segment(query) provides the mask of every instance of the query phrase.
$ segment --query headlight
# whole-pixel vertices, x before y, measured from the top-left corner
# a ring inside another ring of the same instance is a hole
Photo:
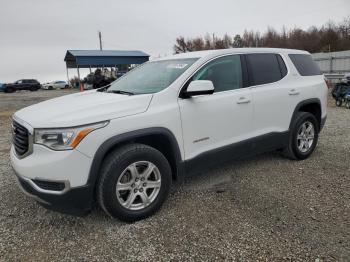
[[[67,150],[74,149],[82,140],[85,137],[91,132],[95,130],[106,126],[110,122],[106,121],[104,122],[96,123],[94,124],[68,128],[46,129],[35,129],[34,134],[34,143],[41,144],[50,148],[54,150]]]

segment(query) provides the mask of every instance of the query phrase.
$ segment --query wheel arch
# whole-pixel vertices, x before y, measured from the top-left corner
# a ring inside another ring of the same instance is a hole
[[[117,147],[131,143],[139,143],[148,145],[155,148],[161,152],[168,160],[172,170],[173,179],[177,180],[181,178],[184,172],[183,167],[180,149],[177,141],[173,133],[169,130],[165,128],[159,127],[155,127],[153,128],[149,128],[137,130],[114,136],[102,143],[96,152],[91,166],[88,180],[88,184],[89,184],[95,187],[96,182],[99,176],[99,172],[102,165],[103,161],[108,154]]]
[[[314,115],[316,118],[319,126],[318,127],[318,131],[320,131],[322,127],[322,110],[321,103],[320,99],[316,98],[311,98],[313,99],[309,99],[299,102],[295,108],[290,122],[289,130],[291,130],[293,122],[298,112],[308,112]]]

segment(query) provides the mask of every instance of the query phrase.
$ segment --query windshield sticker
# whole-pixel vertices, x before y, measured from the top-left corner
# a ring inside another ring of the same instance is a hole
[[[186,67],[188,64],[170,64],[166,67],[169,68],[178,69],[182,69]]]

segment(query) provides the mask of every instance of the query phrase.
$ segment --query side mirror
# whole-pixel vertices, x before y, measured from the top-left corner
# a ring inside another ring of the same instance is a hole
[[[214,94],[214,86],[211,80],[195,80],[191,82],[190,82],[189,86],[188,86],[186,91],[183,92],[181,97],[184,98],[189,98],[193,96],[204,95]]]

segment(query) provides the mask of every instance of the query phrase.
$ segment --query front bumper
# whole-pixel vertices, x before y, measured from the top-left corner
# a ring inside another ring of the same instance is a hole
[[[28,195],[36,200],[46,208],[64,213],[75,215],[83,215],[87,213],[91,210],[93,201],[93,193],[94,187],[88,183],[88,177],[92,159],[88,157],[76,150],[64,151],[54,151],[39,145],[34,145],[35,149],[33,153],[21,159],[17,157],[13,145],[11,148],[10,157],[12,166],[17,177],[21,189]]]
[[[17,176],[18,183],[23,192],[27,195],[35,199],[39,203],[46,208],[51,210],[60,212],[62,213],[80,216],[86,215],[91,210],[93,202],[93,187],[89,185],[69,189],[61,194],[53,194],[45,193],[41,190],[38,190],[32,180],[24,177]]]

